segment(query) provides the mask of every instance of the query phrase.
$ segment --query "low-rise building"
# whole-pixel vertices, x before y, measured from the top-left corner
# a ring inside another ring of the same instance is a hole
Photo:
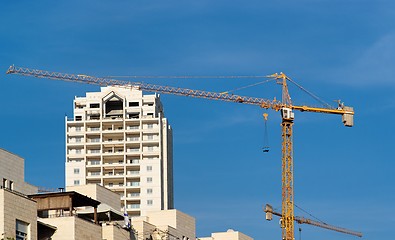
[[[175,209],[165,210],[146,211],[144,216],[135,216],[131,218],[131,229],[126,228],[127,224],[123,215],[119,210],[123,208],[125,213],[130,211],[125,210],[126,205],[121,206],[120,195],[102,186],[95,184],[68,186],[65,192],[54,192],[37,194],[38,188],[34,186],[24,182],[24,159],[18,156],[0,148],[0,239],[31,240],[83,240],[87,239],[94,240],[138,240],[142,239],[157,240],[196,240],[195,218]],[[204,240],[254,240],[245,234],[231,230],[224,233],[214,233],[209,237],[197,239]]]
[[[38,188],[24,181],[24,159],[10,152],[0,148],[0,187],[13,190],[25,194],[33,194],[37,192]]]
[[[6,188],[0,187],[0,239],[8,239],[25,240],[23,239],[36,240],[37,238],[37,221],[36,202],[29,198],[24,195]]]
[[[171,210],[153,211],[147,213],[147,216],[142,217],[138,217],[132,218],[132,222],[133,232],[135,239],[148,239],[152,238],[153,240],[160,239],[167,239],[171,240],[175,239],[190,240],[196,240],[195,231],[196,233],[195,224],[195,218],[175,209]]]
[[[10,152],[0,148],[0,239],[5,239],[9,238],[14,239],[23,239],[36,240],[37,232],[36,202],[28,198],[25,194],[29,194],[36,193],[38,188],[24,181],[24,159]]]
[[[198,238],[198,240],[252,240],[254,239],[238,231],[236,231],[232,229],[229,229],[225,232],[221,232],[213,233],[212,232],[211,237],[206,237]]]

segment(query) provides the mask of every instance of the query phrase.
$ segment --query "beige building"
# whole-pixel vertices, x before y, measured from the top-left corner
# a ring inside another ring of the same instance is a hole
[[[0,188],[0,239],[5,239],[9,238],[19,240],[37,240],[37,221],[36,202],[21,194],[6,188]]]
[[[252,240],[254,239],[240,232],[230,229],[226,231],[228,232],[221,232],[213,233],[212,232],[211,237],[208,237],[198,238],[198,240]]]
[[[75,97],[74,102],[74,119],[66,119],[66,186],[72,186],[90,184],[99,184],[119,194],[121,198],[121,210],[125,207],[130,217],[144,215],[149,211],[173,209],[173,183],[172,160],[172,133],[171,128],[164,116],[163,108],[158,95],[143,95],[142,91],[130,88],[120,87],[103,87],[100,92],[88,92],[85,97]]]
[[[37,232],[36,202],[26,197],[26,194],[37,193],[37,187],[29,184],[24,181],[24,159],[12,153],[0,148],[0,239],[13,238],[17,240],[22,239],[36,240]]]
[[[38,222],[48,227],[38,231],[39,240],[49,239],[54,240],[79,240],[86,239],[99,240],[103,239],[112,240],[130,239],[116,236],[118,232],[122,232],[127,236],[129,235],[127,230],[122,229],[122,227],[114,224],[115,222],[111,220],[111,216],[115,220],[122,220],[124,216],[114,213],[109,210],[106,212],[98,212],[100,202],[89,197],[74,191],[61,192],[38,194],[28,196],[37,202],[37,208]],[[118,229],[120,230],[114,234],[114,228]],[[92,208],[92,212],[86,210],[86,208]]]
[[[192,217],[184,213],[174,209],[168,210],[156,211],[148,212],[146,216],[133,218],[132,221],[133,232],[135,239],[150,239],[151,236],[153,240],[160,240],[164,239],[173,240],[196,240],[195,231],[196,233],[195,224],[195,219]]]
[[[27,183],[24,180],[24,159],[12,153],[0,148],[0,187],[9,189],[25,194],[32,194],[38,191],[37,187]]]

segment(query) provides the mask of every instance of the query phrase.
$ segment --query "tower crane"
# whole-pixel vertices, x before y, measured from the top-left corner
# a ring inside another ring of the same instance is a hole
[[[234,95],[226,92],[221,93],[158,85],[136,82],[131,82],[107,78],[102,78],[85,75],[69,74],[19,67],[10,66],[6,74],[16,74],[41,78],[46,78],[54,80],[58,80],[76,82],[104,86],[114,85],[151,92],[157,92],[165,94],[179,95],[184,96],[209,99],[255,105],[265,109],[271,109],[281,112],[282,120],[281,127],[282,125],[282,209],[281,218],[282,240],[294,240],[294,203],[293,180],[293,143],[292,138],[293,136],[294,110],[310,112],[341,115],[343,124],[348,127],[353,126],[353,119],[354,111],[352,107],[348,107],[341,104],[337,109],[329,106],[320,108],[304,105],[300,106],[292,104],[287,83],[292,80],[283,73],[276,73],[265,77],[275,79],[278,84],[282,85],[282,101],[254,97]]]

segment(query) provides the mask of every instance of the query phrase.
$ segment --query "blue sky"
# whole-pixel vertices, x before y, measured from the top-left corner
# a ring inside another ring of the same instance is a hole
[[[64,115],[72,116],[72,101],[75,96],[84,96],[86,91],[97,91],[99,87],[40,79],[5,75],[10,64],[69,73],[82,73],[96,76],[119,75],[265,75],[282,71],[303,86],[331,104],[336,98],[355,108],[355,128],[343,127],[339,116],[296,112],[294,132],[295,188],[295,203],[327,223],[361,231],[367,240],[381,239],[390,237],[395,223],[394,158],[393,154],[395,109],[395,27],[394,2],[385,0],[251,1],[179,1],[103,1],[47,1],[1,1],[0,6],[0,76],[0,85],[3,101],[0,113],[0,146],[25,158],[26,180],[35,185],[57,188],[64,185]],[[254,106],[162,95],[166,115],[174,130],[175,205],[178,209],[197,218],[197,236],[208,236],[211,232],[225,231],[229,228],[241,231],[257,239],[280,239],[281,233],[277,221],[265,222],[261,206],[268,202],[280,210],[281,202],[281,155],[280,118],[278,113],[269,110],[268,126],[271,151],[265,155],[262,151],[264,128],[262,115],[265,111]],[[158,79],[146,82],[166,85],[217,91],[223,91],[254,83],[257,79],[196,79],[192,80]],[[302,226],[302,239],[355,239],[353,237],[310,226]],[[280,87],[271,82],[235,93],[266,98],[280,97]],[[315,101],[294,88],[290,88],[294,103],[315,105]],[[297,215],[307,216],[296,210]]]

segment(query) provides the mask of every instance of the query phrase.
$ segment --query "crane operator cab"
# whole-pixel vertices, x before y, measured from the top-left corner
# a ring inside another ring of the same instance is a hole
[[[281,109],[281,111],[282,119],[287,120],[294,120],[294,113],[291,108],[285,108],[285,107]]]

